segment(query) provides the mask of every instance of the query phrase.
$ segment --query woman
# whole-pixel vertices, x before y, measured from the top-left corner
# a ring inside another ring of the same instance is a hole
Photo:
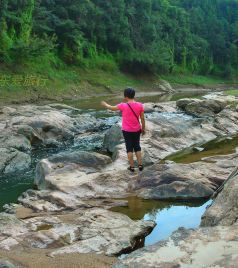
[[[121,110],[122,114],[122,130],[125,141],[127,153],[128,158],[130,166],[127,168],[132,172],[136,171],[135,170],[133,156],[133,151],[135,152],[138,164],[139,171],[143,170],[140,142],[140,134],[145,135],[145,127],[144,108],[143,104],[134,100],[135,96],[135,90],[131,88],[126,88],[124,91],[125,102],[119,104],[115,106],[112,106],[103,101],[101,103],[104,107],[113,111]]]

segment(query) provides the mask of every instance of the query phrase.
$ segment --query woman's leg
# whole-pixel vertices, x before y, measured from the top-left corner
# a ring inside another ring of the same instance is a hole
[[[138,152],[135,152],[137,160],[139,166],[142,165],[142,156],[141,151],[136,151]]]
[[[127,154],[129,163],[130,165],[130,167],[134,167],[134,163],[133,154],[132,152],[128,152]]]
[[[133,133],[129,132],[123,131],[123,135],[125,140],[126,149],[127,151],[127,155],[130,166],[134,168],[133,150]]]
[[[136,132],[135,134],[134,132],[133,147],[133,148],[135,152],[137,160],[139,166],[142,165],[142,157],[140,143],[140,138],[141,132]]]

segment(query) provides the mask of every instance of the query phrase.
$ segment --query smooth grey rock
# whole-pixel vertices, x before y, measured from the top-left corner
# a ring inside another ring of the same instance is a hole
[[[30,142],[27,138],[22,135],[16,134],[9,131],[1,131],[0,136],[0,147],[3,148],[13,148],[23,152],[30,152],[31,148],[31,146]]]
[[[228,226],[233,224],[237,222],[238,220],[238,198],[237,200],[238,192],[238,176],[236,171],[236,175],[230,178],[226,181],[222,190],[215,198],[213,202],[209,208],[206,211],[202,217],[202,219],[201,226],[214,226],[221,225]]]
[[[81,171],[81,177],[84,173],[84,175],[96,172],[100,170],[108,164],[112,162],[110,157],[97,153],[93,153],[81,151],[77,151],[73,152],[69,152],[61,153],[40,161],[37,165],[36,170],[35,184],[41,189],[43,189],[48,186],[53,185],[50,181],[46,179],[48,175],[52,175],[53,172],[56,176],[69,174],[75,170],[78,172],[78,177]],[[65,181],[66,184],[70,182]]]
[[[189,164],[176,164],[178,163],[161,164],[157,163],[152,166],[141,174],[138,179],[131,183],[131,189],[137,192],[137,195],[146,199],[166,199],[185,200],[205,198],[210,197],[219,186],[224,182],[236,165],[238,159],[238,155],[233,155],[224,167],[223,159],[217,159],[214,163],[204,162],[197,162]]]
[[[8,174],[21,172],[26,170],[29,169],[29,168],[31,164],[31,156],[23,152],[21,152],[15,149],[12,149],[0,148],[0,173]]]
[[[92,253],[105,254],[111,256],[118,255],[125,252],[129,252],[142,245],[145,236],[151,232],[155,225],[153,221],[134,221],[125,215],[113,212],[100,208],[93,208],[89,209],[82,209],[69,213],[49,215],[49,214],[27,218],[20,221],[15,219],[14,215],[8,216],[0,214],[0,225],[1,223],[1,217],[4,218],[4,222],[7,226],[0,226],[1,234],[7,236],[4,238],[0,237],[0,249],[10,250],[13,248],[17,250],[23,246],[33,248],[56,248],[50,255],[55,256],[59,254],[72,253]]]
[[[113,125],[105,134],[103,144],[103,148],[112,153],[114,153],[117,145],[123,142],[123,137],[121,127],[118,125]]]
[[[197,116],[213,116],[217,114],[223,110],[228,104],[228,102],[224,100],[218,99],[220,100],[214,99],[202,99],[204,100],[196,99],[181,99],[176,102],[178,108],[182,109],[184,111],[189,114]]]

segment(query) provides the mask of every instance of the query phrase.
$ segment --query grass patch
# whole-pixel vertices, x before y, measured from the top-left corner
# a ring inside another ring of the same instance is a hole
[[[168,75],[165,75],[161,76],[161,78],[166,80],[173,84],[189,85],[202,86],[221,84],[232,83],[232,81],[230,81],[220,78],[216,77],[204,76],[196,75],[192,75],[186,74],[188,75],[180,74],[172,74]]]
[[[226,90],[225,93],[226,95],[237,96],[238,96],[238,89],[236,90]]]
[[[218,78],[190,75],[178,75],[180,74],[159,76],[146,75],[138,77],[123,73],[118,70],[110,58],[106,58],[98,57],[94,67],[91,62],[87,62],[90,67],[84,67],[70,66],[66,65],[58,59],[50,62],[46,60],[25,63],[21,65],[12,66],[0,65],[0,103],[4,104],[11,103],[38,102],[45,100],[59,101],[63,99],[76,99],[87,96],[111,94],[117,94],[122,91],[125,87],[130,86],[135,88],[139,91],[154,91],[158,90],[158,84],[160,79],[164,79],[173,84],[205,86],[204,85],[224,84],[229,82]],[[19,75],[26,76],[34,76],[46,79],[46,85],[33,85],[27,86],[11,83],[8,85],[3,85],[2,77],[6,76],[14,78]]]
[[[139,90],[144,90],[152,88],[154,81],[141,79],[138,79],[129,75],[124,74],[118,70],[110,71],[95,68],[89,69],[85,68],[73,67],[63,65],[57,68],[53,68],[48,66],[43,66],[35,64],[24,65],[16,69],[8,68],[5,66],[0,66],[0,103],[12,103],[35,102],[42,100],[59,100],[65,98],[76,98],[99,94],[115,94],[120,92],[127,86],[134,87]],[[17,84],[13,82],[18,76],[27,77],[39,77],[45,79],[45,85],[23,85],[23,83]],[[10,79],[8,84],[4,85],[4,80],[6,77]]]

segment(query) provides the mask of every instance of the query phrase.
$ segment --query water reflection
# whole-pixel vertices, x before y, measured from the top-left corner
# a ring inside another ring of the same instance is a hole
[[[110,104],[115,105],[123,101],[123,98],[122,94],[120,95],[115,95],[99,96],[86,98],[75,100],[67,100],[63,102],[66,104],[72,106],[76,108],[86,110],[93,109],[98,110],[102,110],[102,107],[100,103],[103,99],[104,100],[110,103]],[[162,95],[157,92],[149,92],[145,93],[139,92],[137,95],[136,100],[144,103],[149,102],[154,102],[152,103],[170,101],[175,101],[182,98],[201,98],[204,94],[204,92],[194,91],[192,92],[186,92],[167,95],[169,94],[166,94]]]
[[[201,217],[205,211],[207,206],[211,203],[211,201],[177,202],[172,202],[153,200],[145,200],[135,197],[128,197],[128,207],[117,207],[112,209],[112,211],[119,212],[124,214],[128,216],[134,220],[138,220],[142,219],[155,221],[157,224],[156,226],[150,235],[146,237],[145,241],[145,245],[149,245],[153,244],[170,236],[172,232],[176,230],[180,227],[191,228],[196,228],[200,225]]]
[[[162,163],[166,160],[170,160],[175,162],[178,163],[183,163],[185,164],[200,161],[204,158],[213,156],[222,155],[226,155],[231,154],[236,152],[236,148],[238,147],[238,136],[234,136],[234,137],[223,138],[219,138],[215,140],[209,142],[201,146],[203,148],[189,148],[182,151],[169,156],[160,162]]]
[[[144,219],[147,220],[154,220],[157,224],[156,226],[150,235],[146,237],[145,241],[145,245],[151,245],[159,241],[163,240],[167,238],[176,230],[180,227],[189,228],[197,228],[201,221],[201,217],[205,211],[207,206],[211,204],[211,201],[207,201],[205,204],[198,206],[192,207],[194,206],[173,206],[160,210],[154,211],[151,213],[145,214]]]

